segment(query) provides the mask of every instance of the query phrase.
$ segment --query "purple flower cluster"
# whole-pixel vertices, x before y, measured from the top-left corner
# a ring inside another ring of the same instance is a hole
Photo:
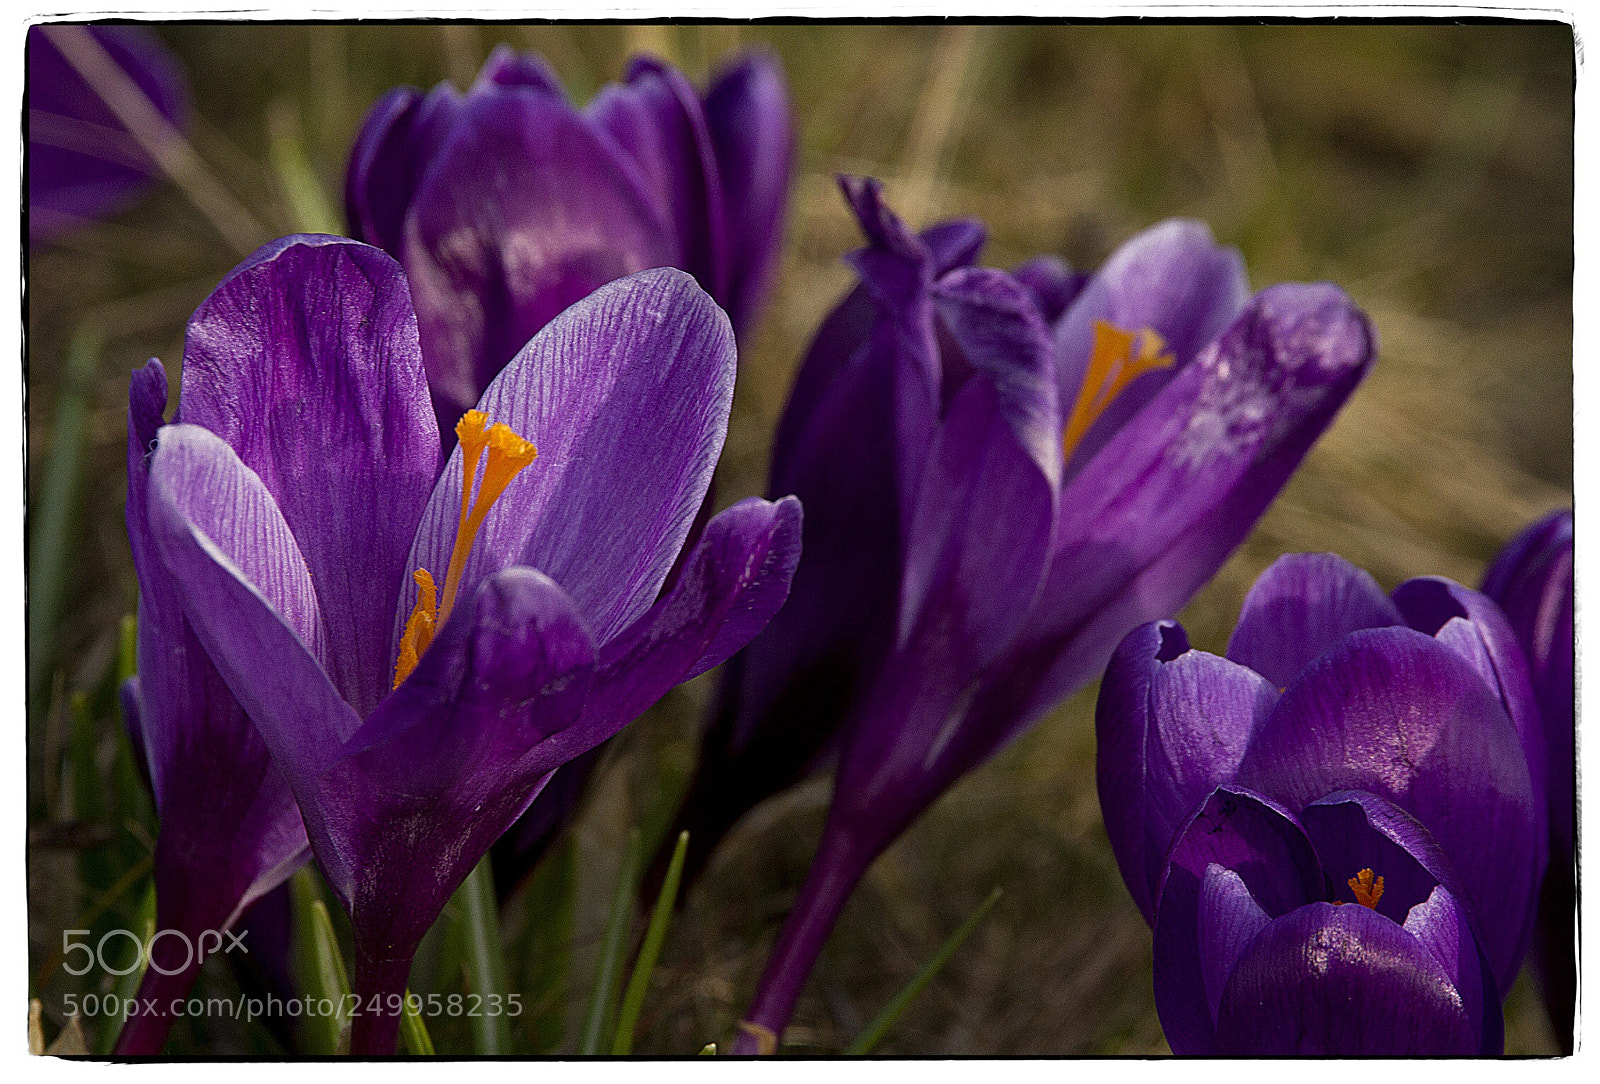
[[[1493,1054],[1502,1046],[1500,998],[1511,986],[1530,938],[1546,852],[1545,738],[1522,650],[1499,607],[1479,593],[1440,578],[1411,579],[1386,596],[1368,574],[1330,554],[1295,554],[1280,559],[1255,582],[1223,658],[1192,649],[1176,621],[1146,623],[1123,639],[1107,670],[1097,706],[1098,784],[1107,831],[1130,892],[1155,931],[1155,997],[1172,1050],[1192,1054]]]

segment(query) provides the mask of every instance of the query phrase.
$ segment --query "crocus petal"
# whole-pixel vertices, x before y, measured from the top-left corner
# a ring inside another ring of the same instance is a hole
[[[1238,783],[1271,795],[1296,810],[1335,790],[1366,790],[1394,802],[1428,827],[1459,876],[1502,989],[1509,990],[1529,938],[1535,887],[1543,869],[1546,845],[1520,740],[1497,695],[1456,652],[1409,628],[1361,630],[1311,665],[1285,693],[1253,739],[1237,774]]]
[[[271,494],[308,569],[327,634],[326,669],[343,696],[364,715],[387,693],[392,672],[389,634],[412,538],[437,472],[439,447],[406,279],[399,265],[382,251],[344,238],[308,236],[283,239],[264,247],[230,273],[196,311],[187,328],[180,421],[205,427],[226,441]]]
[[[1228,646],[1227,657],[1256,671],[1279,688],[1286,687],[1306,665],[1356,630],[1404,624],[1399,611],[1369,573],[1340,557],[1326,553],[1299,553],[1282,556],[1255,581],[1248,594]]]
[[[496,94],[468,97],[449,141],[439,150],[408,211],[401,257],[410,278],[431,384],[444,413],[469,409],[491,379],[552,318],[602,284],[635,271],[674,263],[678,254],[673,234],[633,163],[561,99],[539,90],[511,88]]]
[[[682,268],[692,273],[713,297],[725,297],[728,283],[729,243],[725,227],[726,213],[717,161],[703,108],[692,87],[677,70],[653,58],[637,56],[630,64],[624,83],[604,85],[587,108],[588,118],[614,139],[619,149],[634,160],[651,191],[657,194],[663,215],[673,221]]]
[[[516,564],[539,569],[563,586],[582,612],[601,646],[648,609],[677,557],[698,511],[724,440],[734,381],[735,347],[727,318],[686,273],[663,267],[608,284],[560,314],[499,374],[477,407],[494,423],[505,424],[538,447],[538,458],[514,479],[488,515],[465,567],[461,590],[469,593],[490,573]],[[422,518],[408,567],[429,569],[442,584],[459,521],[462,468],[460,447],[453,452]],[[396,646],[417,591],[409,585],[393,618]]]
[[[1486,1053],[1500,1053],[1503,1045],[1503,1019],[1499,994],[1489,961],[1473,928],[1468,911],[1447,888],[1441,885],[1434,889],[1427,900],[1412,908],[1403,923],[1404,929],[1429,951],[1448,977],[1461,998],[1468,1018],[1476,1023],[1481,1035],[1481,1050]]]
[[[585,723],[615,729],[635,718],[671,688],[723,662],[759,632],[783,603],[800,556],[801,512],[799,500],[789,497],[774,503],[750,497],[713,518],[689,558],[676,585],[635,622],[606,645],[599,662],[595,691],[586,709]]]
[[[1267,926],[1242,956],[1225,989],[1218,1013],[1218,1053],[1233,1055],[1401,1056],[1499,1053],[1486,1047],[1477,1021],[1469,1016],[1459,993],[1431,953],[1399,924],[1366,908],[1317,902],[1296,910]]]
[[[79,223],[118,211],[135,200],[159,171],[156,164],[63,54],[58,35],[82,35],[103,50],[113,65],[130,80],[162,118],[180,130],[186,127],[191,107],[188,87],[179,63],[155,34],[136,26],[92,25],[86,26],[29,27],[27,38],[28,227],[30,243],[48,242]]]
[[[1435,839],[1419,821],[1391,802],[1365,791],[1339,791],[1318,800],[1301,812],[1299,819],[1317,849],[1335,899],[1347,904],[1355,901],[1347,880],[1367,868],[1383,878],[1384,889],[1375,910],[1402,924],[1413,907],[1423,903],[1441,883],[1459,889],[1455,873]]]
[[[704,113],[722,184],[729,268],[724,304],[737,331],[748,328],[766,295],[782,239],[792,171],[794,136],[787,85],[777,59],[764,52],[751,52],[715,76],[704,98]]]
[[[1207,864],[1202,880],[1197,915],[1197,932],[1201,974],[1207,1006],[1214,1022],[1224,988],[1241,955],[1256,935],[1272,921],[1251,895],[1248,888],[1238,874],[1215,863]]]
[[[353,237],[394,254],[403,243],[405,214],[437,151],[442,146],[463,109],[463,96],[451,84],[443,83],[427,94],[409,86],[391,89],[372,106],[353,145],[346,175],[345,198],[347,223]]]
[[[1102,682],[1096,712],[1097,782],[1107,833],[1127,885],[1147,922],[1154,923],[1157,891],[1168,854],[1178,830],[1212,789],[1231,780],[1254,728],[1276,702],[1277,690],[1252,671],[1215,656],[1189,649],[1182,627],[1173,622],[1156,622],[1132,631],[1113,656]]]
[[[1545,734],[1540,712],[1529,677],[1527,660],[1505,615],[1488,597],[1442,577],[1425,577],[1407,581],[1395,589],[1394,598],[1408,625],[1455,649],[1499,695],[1519,735],[1535,789],[1535,801],[1542,811],[1549,807],[1544,792],[1549,769]]]
[[[1165,878],[1159,894],[1154,935],[1154,987],[1157,1007],[1168,1043],[1176,1054],[1216,1054],[1214,1019],[1205,997],[1205,986],[1199,949],[1201,891],[1207,867],[1214,863],[1239,875],[1256,904],[1273,918],[1321,896],[1324,877],[1312,845],[1295,819],[1282,807],[1260,795],[1231,786],[1216,788],[1185,825],[1171,850]]]
[[[1081,441],[1073,462],[1087,464],[1099,448],[1180,370],[1229,326],[1244,308],[1250,296],[1243,258],[1236,249],[1217,245],[1205,223],[1175,219],[1154,226],[1124,244],[1086,283],[1056,325],[1058,379],[1062,402],[1071,404],[1079,393],[1093,348],[1095,321],[1106,321],[1126,331],[1154,330],[1175,359],[1175,366],[1140,375],[1106,410]]]
[[[272,751],[275,761],[301,800],[308,792],[308,784],[330,764],[340,744],[359,726],[360,718],[333,686],[321,664],[324,630],[311,577],[285,520],[261,480],[220,437],[195,425],[171,425],[162,429],[150,469],[150,524],[155,546],[181,596],[184,611],[206,651]]]
[[[161,562],[149,523],[146,452],[155,441],[166,405],[167,387],[163,367],[154,359],[134,374],[130,384],[128,528],[140,587],[139,678],[130,680],[123,701],[138,760],[149,779],[163,827],[154,854],[159,909],[162,925],[196,936],[205,929],[226,929],[249,903],[274,887],[308,857],[305,833],[287,783],[272,763],[268,749],[206,655],[184,615],[177,585]]]
[[[494,48],[480,72],[473,89],[504,88],[532,88],[560,96],[564,94],[558,77],[546,61],[537,53],[521,52],[502,42]]]
[[[1031,293],[1042,317],[1052,326],[1061,317],[1092,276],[1089,272],[1075,271],[1062,259],[1053,255],[1043,255],[1027,261],[1011,270],[1010,275]]]
[[[594,646],[571,599],[549,578],[527,568],[512,568],[486,579],[471,604],[454,613],[410,676],[350,740],[341,758],[317,783],[330,848],[319,847],[318,856],[332,884],[351,907],[353,923],[363,938],[380,938],[385,944],[363,946],[368,954],[389,949],[408,954],[472,866],[525,809],[556,764],[540,752],[541,743],[576,723],[588,692],[595,659]]]
[[[1268,505],[1361,379],[1374,356],[1375,344],[1367,319],[1342,291],[1328,284],[1286,285],[1263,290],[1222,337],[1182,371],[1087,466],[1063,485],[1051,570],[1012,665],[995,671],[974,708],[989,717],[997,746],[1016,734],[1101,670],[1116,643],[1131,627],[1174,613],[1210,578]]]

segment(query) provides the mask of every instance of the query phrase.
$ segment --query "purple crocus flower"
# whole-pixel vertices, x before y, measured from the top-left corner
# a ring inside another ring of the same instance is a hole
[[[1571,510],[1557,510],[1530,526],[1507,546],[1490,566],[1481,589],[1502,607],[1526,656],[1541,718],[1547,769],[1545,778],[1550,832],[1550,859],[1540,898],[1535,957],[1556,1038],[1566,1052],[1571,1052],[1576,991],[1575,922],[1575,689],[1573,603],[1573,523]]]
[[[54,40],[57,28],[34,25],[27,34],[28,223],[30,244],[46,243],[85,221],[104,217],[129,205],[148,187],[158,168],[97,91],[89,85]],[[190,107],[188,86],[179,63],[154,34],[136,26],[93,25],[82,28],[163,119],[180,130],[186,126]]]
[[[527,340],[565,307],[619,276],[659,265],[688,270],[728,313],[740,335],[752,322],[765,293],[778,249],[787,201],[793,140],[786,85],[776,61],[766,54],[749,54],[719,74],[702,97],[672,66],[648,57],[635,58],[623,83],[607,85],[583,111],[574,107],[541,57],[497,47],[467,94],[444,82],[428,93],[407,86],[390,91],[373,107],[353,149],[346,182],[347,213],[353,236],[387,250],[403,264],[411,281],[429,380],[444,427],[452,424]]]
[[[660,590],[685,543],[724,440],[736,362],[728,319],[687,274],[667,268],[639,273],[601,288],[554,319],[505,368],[457,427],[458,443],[444,467],[406,280],[398,264],[379,250],[343,238],[295,237],[268,244],[230,274],[193,316],[186,339],[183,394],[176,422],[158,430],[148,472],[147,515],[155,550],[198,640],[258,730],[296,798],[318,864],[352,916],[355,988],[367,1010],[353,1020],[352,1051],[377,1054],[394,1048],[399,1001],[416,945],[472,866],[524,810],[553,770],[604,741],[669,689],[735,652],[781,606],[798,553],[799,502],[745,500],[711,519],[667,592]]]
[[[1175,1052],[1492,1052],[1498,1046],[1498,1001],[1514,980],[1528,940],[1545,852],[1541,765],[1542,740],[1523,656],[1500,609],[1484,596],[1439,577],[1408,581],[1386,596],[1367,573],[1330,554],[1294,554],[1280,559],[1252,586],[1224,658],[1191,649],[1181,626],[1171,620],[1145,624],[1122,640],[1105,674],[1097,707],[1098,785],[1108,836],[1131,895],[1155,931],[1155,994],[1166,1035]],[[1386,885],[1381,922],[1328,908],[1351,877],[1368,892]],[[1434,983],[1430,955],[1450,977],[1456,1010],[1415,999],[1414,985]],[[1238,1003],[1220,993],[1246,959],[1253,961]],[[1373,1004],[1350,1007],[1356,986],[1367,990]],[[1454,943],[1460,951],[1454,965],[1440,953]],[[1241,882],[1223,884],[1213,862]],[[1483,976],[1468,966],[1481,948]]]
[[[1094,675],[1123,633],[1141,621],[1177,610],[1238,543],[1360,380],[1373,357],[1373,336],[1364,315],[1333,285],[1278,285],[1249,297],[1240,258],[1196,223],[1168,222],[1128,244],[1086,282],[1058,263],[1033,263],[1020,278],[970,266],[982,237],[975,225],[955,223],[915,236],[882,203],[876,183],[846,180],[844,188],[870,243],[848,258],[863,283],[825,323],[795,386],[779,438],[774,482],[809,494],[805,563],[791,604],[745,659],[729,690],[731,724],[714,734],[735,762],[745,749],[838,744],[839,764],[833,801],[816,861],[771,960],[737,1049],[747,1053],[775,1043],[844,901],[866,868],[936,797]]]

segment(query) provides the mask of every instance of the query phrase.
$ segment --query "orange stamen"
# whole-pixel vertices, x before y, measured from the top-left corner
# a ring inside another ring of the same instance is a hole
[[[1370,909],[1375,909],[1384,891],[1384,878],[1380,876],[1375,877],[1373,869],[1361,869],[1356,876],[1348,879],[1347,883],[1355,898],[1355,902]]]
[[[1095,337],[1090,359],[1064,430],[1063,443],[1066,460],[1070,462],[1073,454],[1094,423],[1118,396],[1137,378],[1147,372],[1172,366],[1175,360],[1172,354],[1164,353],[1165,344],[1160,335],[1150,328],[1136,332],[1128,332],[1104,320],[1096,320],[1094,327]]]
[[[443,625],[452,610],[473,544],[490,510],[518,473],[538,456],[536,447],[502,423],[486,427],[487,416],[479,410],[468,411],[457,424],[456,431],[462,454],[462,489],[457,529],[445,577],[442,601],[435,610],[437,595],[432,577],[426,569],[417,569],[412,575],[419,588],[418,600],[404,630],[396,666],[396,687],[410,674],[433,637],[435,629]],[[484,460],[480,479],[479,460]]]

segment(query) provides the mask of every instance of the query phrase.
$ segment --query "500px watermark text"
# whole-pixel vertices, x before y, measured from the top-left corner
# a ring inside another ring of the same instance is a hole
[[[85,929],[63,930],[62,966],[71,975],[82,976],[97,966],[104,972],[118,976],[127,975],[146,965],[163,975],[178,975],[216,952],[249,951],[244,942],[244,932],[205,930],[195,940],[182,930],[167,929],[158,931],[146,942],[132,931],[118,928],[107,931],[94,944],[89,941],[93,931]],[[121,944],[122,938],[132,944],[133,959],[122,967],[107,961],[107,948]],[[178,944],[182,946],[182,963],[171,968],[156,960],[154,952],[165,939],[168,943],[163,955],[167,964],[173,963]]]

